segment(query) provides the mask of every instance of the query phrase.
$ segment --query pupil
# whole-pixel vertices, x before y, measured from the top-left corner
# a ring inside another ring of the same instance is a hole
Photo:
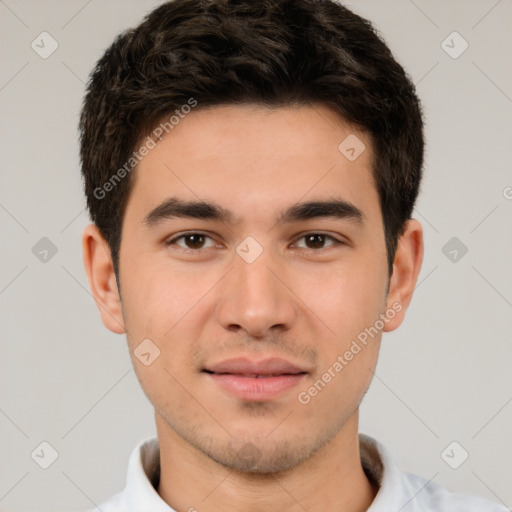
[[[308,239],[308,243],[310,246],[317,247],[322,247],[324,242],[324,236],[320,234],[315,234],[313,235],[309,235],[307,239]]]
[[[193,248],[197,248],[202,246],[204,242],[204,238],[203,235],[197,234],[191,234],[193,235],[188,235],[188,245],[192,247]]]

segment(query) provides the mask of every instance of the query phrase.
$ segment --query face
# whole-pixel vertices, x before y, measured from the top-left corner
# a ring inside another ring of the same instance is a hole
[[[370,138],[341,121],[332,111],[320,105],[271,109],[249,106],[219,106],[189,113],[139,164],[123,223],[120,256],[121,304],[118,332],[126,332],[133,364],[142,387],[155,409],[158,421],[189,445],[227,467],[258,472],[285,470],[299,464],[336,436],[355,418],[376,364],[382,330],[392,329],[402,305],[391,303],[382,217],[371,171],[372,152]],[[337,147],[350,135],[365,144],[365,149],[355,160]],[[145,352],[146,366],[135,354]]]

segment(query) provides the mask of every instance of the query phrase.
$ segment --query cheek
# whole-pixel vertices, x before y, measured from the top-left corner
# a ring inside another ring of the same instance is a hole
[[[377,270],[353,266],[349,272],[341,269],[324,279],[322,286],[317,285],[310,288],[308,297],[311,307],[329,329],[317,342],[323,345],[319,352],[322,354],[315,380],[320,388],[326,383],[330,390],[321,399],[326,407],[335,406],[352,398],[355,404],[361,399],[371,380],[372,374],[377,362],[381,336],[380,315],[385,312],[385,297],[386,281]]]
[[[131,266],[126,265],[126,287],[121,280],[123,306],[128,343],[132,351],[143,339],[150,338],[161,349],[160,360],[169,370],[181,373],[191,365],[191,355],[198,349],[197,344],[201,337],[201,333],[213,311],[211,291],[220,278],[214,273],[202,272],[198,270],[190,271],[158,265],[138,264],[134,260]]]
[[[301,296],[314,313],[328,326],[332,337],[338,341],[338,346],[358,335],[362,330],[373,325],[385,308],[385,298],[386,280],[382,278],[382,273],[370,268],[353,266],[331,270],[327,272],[321,271],[308,277],[307,282],[308,286],[302,287]]]
[[[208,278],[203,284],[195,286],[190,277],[178,272],[150,271],[148,266],[139,265],[134,261],[132,267],[126,266],[125,287],[121,280],[123,307],[127,329],[126,335],[132,361],[141,386],[153,404],[160,410],[165,409],[167,401],[172,397],[176,411],[180,408],[187,409],[187,397],[179,383],[187,383],[196,370],[191,356],[197,348],[195,344],[200,337],[198,330],[201,326],[193,319],[201,307],[200,297],[205,294],[208,288]],[[155,344],[150,346],[149,352],[159,350],[158,355],[149,366],[145,366],[137,357],[138,347],[147,338]]]
[[[149,265],[145,263],[138,264],[134,262],[124,268],[125,272],[121,276],[121,285],[123,308],[129,338],[134,342],[139,338],[148,338],[162,341],[186,313],[187,308],[194,298],[194,293],[190,290],[190,286],[186,287],[179,275],[172,275],[168,272],[152,271]]]
[[[327,382],[325,391],[320,392],[323,404],[319,403],[328,410],[343,412],[351,412],[359,406],[371,382],[377,361],[380,341],[377,337],[366,345],[359,343],[356,351],[353,344],[350,349],[340,354],[341,358],[335,360],[339,365],[331,363],[324,373],[315,381],[314,386],[321,388],[323,382]],[[352,354],[348,360],[347,353]]]

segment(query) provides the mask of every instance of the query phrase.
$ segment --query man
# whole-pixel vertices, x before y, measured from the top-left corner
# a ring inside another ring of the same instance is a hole
[[[154,10],[139,26],[120,35],[102,57],[91,76],[80,120],[82,168],[89,210],[94,223],[83,234],[84,264],[104,325],[113,332],[126,334],[135,371],[143,390],[154,407],[158,438],[140,442],[130,459],[126,489],[98,507],[101,511],[364,511],[496,511],[505,509],[480,498],[453,494],[421,478],[399,472],[379,442],[358,433],[358,410],[376,367],[382,332],[395,330],[403,321],[422,264],[422,226],[411,217],[421,180],[424,147],[421,108],[412,83],[368,22],[340,5],[329,0],[174,0]]]

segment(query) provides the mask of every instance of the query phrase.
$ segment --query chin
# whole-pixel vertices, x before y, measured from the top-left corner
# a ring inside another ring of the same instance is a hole
[[[283,472],[294,468],[300,464],[310,456],[312,450],[304,447],[299,449],[296,443],[283,442],[276,446],[269,447],[262,443],[263,449],[257,448],[259,447],[251,442],[247,442],[238,450],[228,449],[219,454],[215,453],[208,454],[212,459],[228,469],[243,473],[254,474],[267,474]]]

